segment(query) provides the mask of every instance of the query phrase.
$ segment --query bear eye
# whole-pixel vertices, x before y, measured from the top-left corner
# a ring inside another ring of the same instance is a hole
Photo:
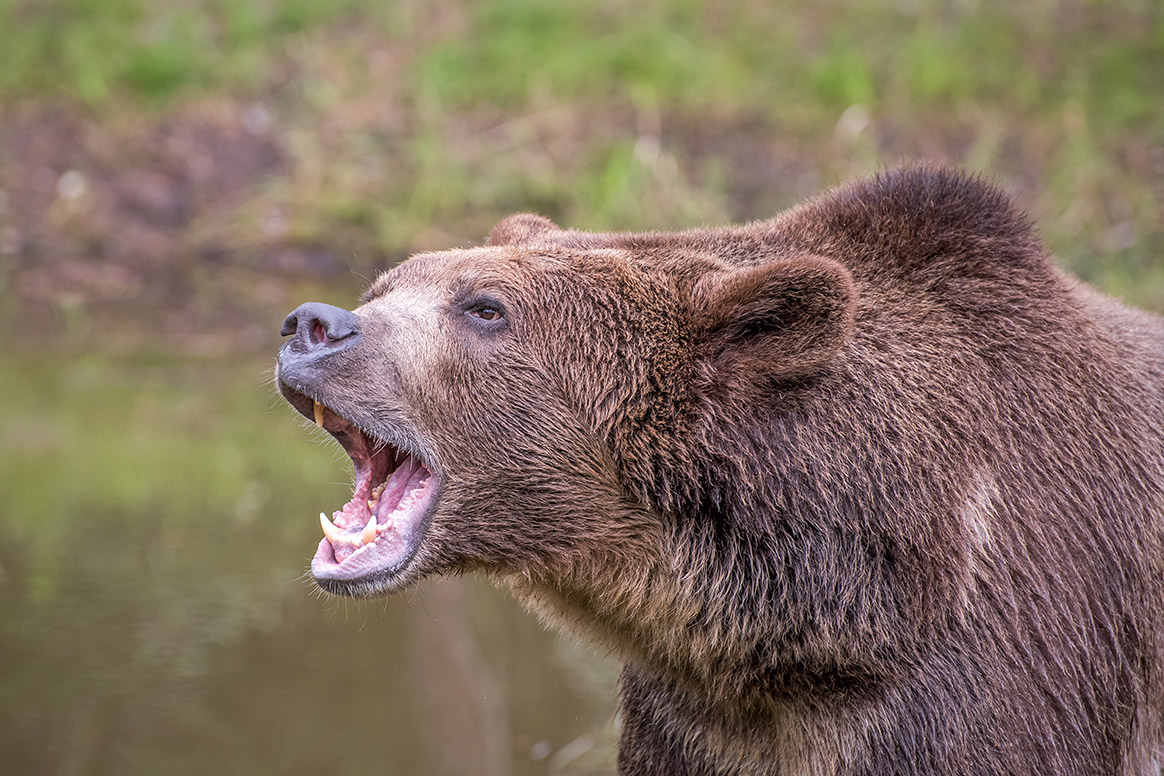
[[[501,317],[500,311],[495,308],[487,306],[475,308],[468,311],[468,314],[474,317],[487,321],[491,321]]]
[[[497,326],[505,321],[505,310],[500,304],[490,299],[479,299],[465,306],[465,314],[481,322]]]

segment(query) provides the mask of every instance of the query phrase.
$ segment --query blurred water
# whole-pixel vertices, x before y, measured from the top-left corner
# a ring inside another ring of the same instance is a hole
[[[159,356],[122,359],[0,356],[0,389],[8,400],[0,415],[0,772],[27,774],[504,774],[595,773],[612,771],[613,661],[549,633],[503,594],[476,580],[436,580],[398,597],[360,604],[318,596],[304,574],[319,537],[316,515],[342,505],[349,491],[349,463],[273,395],[264,364],[178,361]]]

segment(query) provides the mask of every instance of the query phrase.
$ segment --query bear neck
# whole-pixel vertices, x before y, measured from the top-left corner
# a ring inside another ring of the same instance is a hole
[[[809,578],[780,555],[776,565],[756,563],[765,551],[757,546],[779,541],[759,534],[750,526],[706,504],[683,511],[661,511],[624,498],[612,500],[602,522],[645,525],[644,510],[661,529],[632,548],[612,545],[597,547],[589,556],[499,578],[524,604],[552,626],[619,655],[621,662],[689,688],[694,694],[729,708],[772,709],[772,704],[839,697],[860,686],[864,693],[876,692],[894,671],[891,658],[907,650],[874,601],[863,604],[864,618],[858,617],[845,634],[836,632],[835,612],[811,605],[811,599],[837,600],[836,589],[822,589],[820,578]],[[837,574],[836,587],[852,585],[851,575]],[[837,559],[822,559],[826,567],[837,567]]]
[[[964,586],[965,559],[955,552],[932,558],[917,539],[917,530],[933,532],[939,545],[967,547],[959,527],[914,522],[919,515],[955,515],[969,490],[988,488],[959,472],[938,473],[920,453],[892,443],[911,434],[938,434],[902,418],[886,418],[884,428],[858,436],[842,408],[859,397],[845,395],[828,374],[815,381],[784,386],[781,402],[755,414],[752,435],[731,432],[737,426],[701,407],[673,402],[627,437],[619,456],[620,480],[602,500],[602,512],[587,519],[605,525],[655,525],[632,549],[615,542],[595,546],[588,556],[504,579],[521,600],[552,625],[618,653],[626,663],[697,689],[700,696],[738,704],[747,697],[762,705],[775,699],[828,698],[860,686],[874,692],[956,606]],[[805,437],[804,413],[840,418],[818,440]],[[823,453],[841,449],[877,465],[855,473],[844,457]],[[907,471],[927,472],[931,478],[926,489],[911,487]],[[826,396],[839,405],[826,408],[803,403],[802,398]],[[889,514],[892,519],[875,524],[872,516]]]

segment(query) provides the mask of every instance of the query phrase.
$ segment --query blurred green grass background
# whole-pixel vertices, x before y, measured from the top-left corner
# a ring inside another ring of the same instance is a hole
[[[0,0],[0,131],[4,288],[20,302],[58,308],[50,329],[110,302],[152,305],[159,279],[202,300],[178,328],[198,320],[203,329],[283,297],[284,287],[300,274],[349,286],[413,251],[479,241],[494,221],[512,210],[534,210],[580,228],[665,228],[763,218],[829,185],[907,158],[942,158],[985,173],[1016,194],[1062,262],[1084,277],[1139,304],[1164,309],[1164,6],[1154,0],[1035,0],[1031,2],[882,0],[859,3],[740,0],[644,0],[638,3],[531,0],[430,1],[188,0]],[[226,272],[258,270],[266,296],[238,298],[221,272],[206,284],[193,279],[210,260]],[[98,281],[78,272],[22,277],[33,256],[38,264],[71,258],[105,266]],[[246,170],[200,187],[196,166],[239,167],[214,152],[233,142]],[[194,134],[195,151],[173,150],[183,127]],[[111,239],[125,221],[144,226]]]

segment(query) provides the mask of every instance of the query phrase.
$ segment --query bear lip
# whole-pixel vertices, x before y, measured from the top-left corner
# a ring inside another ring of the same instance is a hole
[[[328,519],[324,512],[320,514],[325,536],[320,543],[311,564],[311,571],[317,582],[332,592],[356,594],[357,590],[346,590],[348,583],[360,583],[375,578],[376,582],[387,581],[403,572],[414,556],[426,529],[439,484],[439,478],[422,456],[378,440],[351,421],[309,397],[295,391],[288,399],[299,412],[312,419],[335,438],[353,461],[355,483],[351,499]]]

